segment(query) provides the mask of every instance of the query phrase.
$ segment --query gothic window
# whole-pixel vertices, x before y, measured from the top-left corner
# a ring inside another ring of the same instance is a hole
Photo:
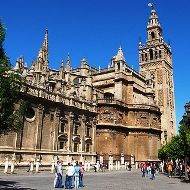
[[[90,144],[86,144],[86,152],[90,152]]]
[[[74,143],[74,147],[73,151],[76,152],[78,152],[78,143]]]
[[[153,50],[151,49],[149,50],[150,56],[150,60],[153,60]]]
[[[151,32],[151,36],[153,40],[155,37],[155,33],[153,32]]]
[[[73,134],[76,135],[78,134],[78,127],[80,126],[76,125],[74,127]]]
[[[60,132],[64,133],[65,131],[65,124],[66,123],[62,122],[61,121]]]

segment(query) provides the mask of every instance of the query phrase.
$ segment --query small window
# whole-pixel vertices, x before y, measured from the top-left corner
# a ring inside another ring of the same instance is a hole
[[[64,133],[65,131],[65,123],[61,122],[60,131],[60,132]]]
[[[155,51],[155,59],[157,59],[158,58],[157,51]]]
[[[144,61],[144,54],[141,55],[141,60]]]
[[[118,71],[120,70],[120,63],[117,63]]]
[[[65,149],[66,142],[62,141],[60,142],[59,143],[59,149]]]
[[[151,32],[151,35],[152,39],[155,39],[155,33],[153,32]]]
[[[90,152],[90,144],[86,144],[86,152]]]
[[[78,134],[78,126],[76,125],[75,124],[73,134],[76,135]]]
[[[35,116],[35,112],[33,108],[32,107],[28,107],[30,108],[27,108],[26,112],[25,117],[29,119],[33,119]]]
[[[159,50],[159,58],[161,58],[162,57],[161,50]]]
[[[54,119],[54,115],[52,114],[50,114],[50,120],[53,121]]]
[[[145,61],[147,61],[148,60],[147,55],[147,53],[145,53]]]
[[[78,152],[78,143],[74,143],[74,152]]]
[[[151,49],[149,50],[150,56],[150,60],[153,60],[153,50]]]

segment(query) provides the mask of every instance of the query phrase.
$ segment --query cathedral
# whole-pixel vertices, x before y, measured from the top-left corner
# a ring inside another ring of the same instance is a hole
[[[162,29],[156,11],[152,5],[147,27],[147,39],[145,43],[140,42],[138,47],[139,55],[139,72],[135,71],[127,64],[121,46],[118,50],[115,56],[111,58],[111,62],[108,68],[102,69],[97,69],[90,66],[87,62],[85,58],[82,58],[80,67],[72,69],[69,54],[65,63],[62,61],[59,70],[49,68],[48,51],[48,32],[46,29],[44,40],[41,48],[36,59],[31,65],[31,67],[26,67],[23,57],[19,58],[14,69],[27,79],[22,91],[23,96],[27,101],[27,111],[23,121],[25,126],[18,132],[0,136],[0,161],[2,162],[7,158],[12,159],[13,157],[19,162],[24,164],[31,160],[39,159],[42,165],[49,165],[53,160],[60,159],[67,163],[77,160],[93,164],[98,161],[106,163],[120,161],[122,165],[126,162],[133,162],[158,161],[158,151],[162,144],[166,144],[176,132],[175,113],[174,84],[173,75],[172,54],[170,45],[165,42],[162,33]]]

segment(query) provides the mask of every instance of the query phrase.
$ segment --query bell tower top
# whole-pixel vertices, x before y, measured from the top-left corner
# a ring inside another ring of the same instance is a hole
[[[147,34],[148,39],[146,40],[151,41],[159,40],[163,38],[162,35],[162,29],[160,24],[159,21],[155,8],[154,4],[153,3],[149,3],[148,6],[152,8],[151,9],[148,23],[147,28],[147,32],[148,36]]]

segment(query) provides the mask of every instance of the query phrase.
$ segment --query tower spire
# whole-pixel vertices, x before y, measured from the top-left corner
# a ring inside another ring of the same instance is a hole
[[[115,58],[115,61],[125,61],[125,56],[124,58],[123,52],[121,46],[120,46],[118,50],[118,52]]]
[[[69,53],[68,53],[66,65],[66,71],[70,71],[71,69],[70,57]]]
[[[155,8],[155,4],[153,3],[149,3],[148,6],[152,8],[151,9],[149,19],[147,26],[147,35],[148,41],[153,41],[157,40],[161,41],[163,40],[162,33],[162,29],[160,24],[159,21]]]

